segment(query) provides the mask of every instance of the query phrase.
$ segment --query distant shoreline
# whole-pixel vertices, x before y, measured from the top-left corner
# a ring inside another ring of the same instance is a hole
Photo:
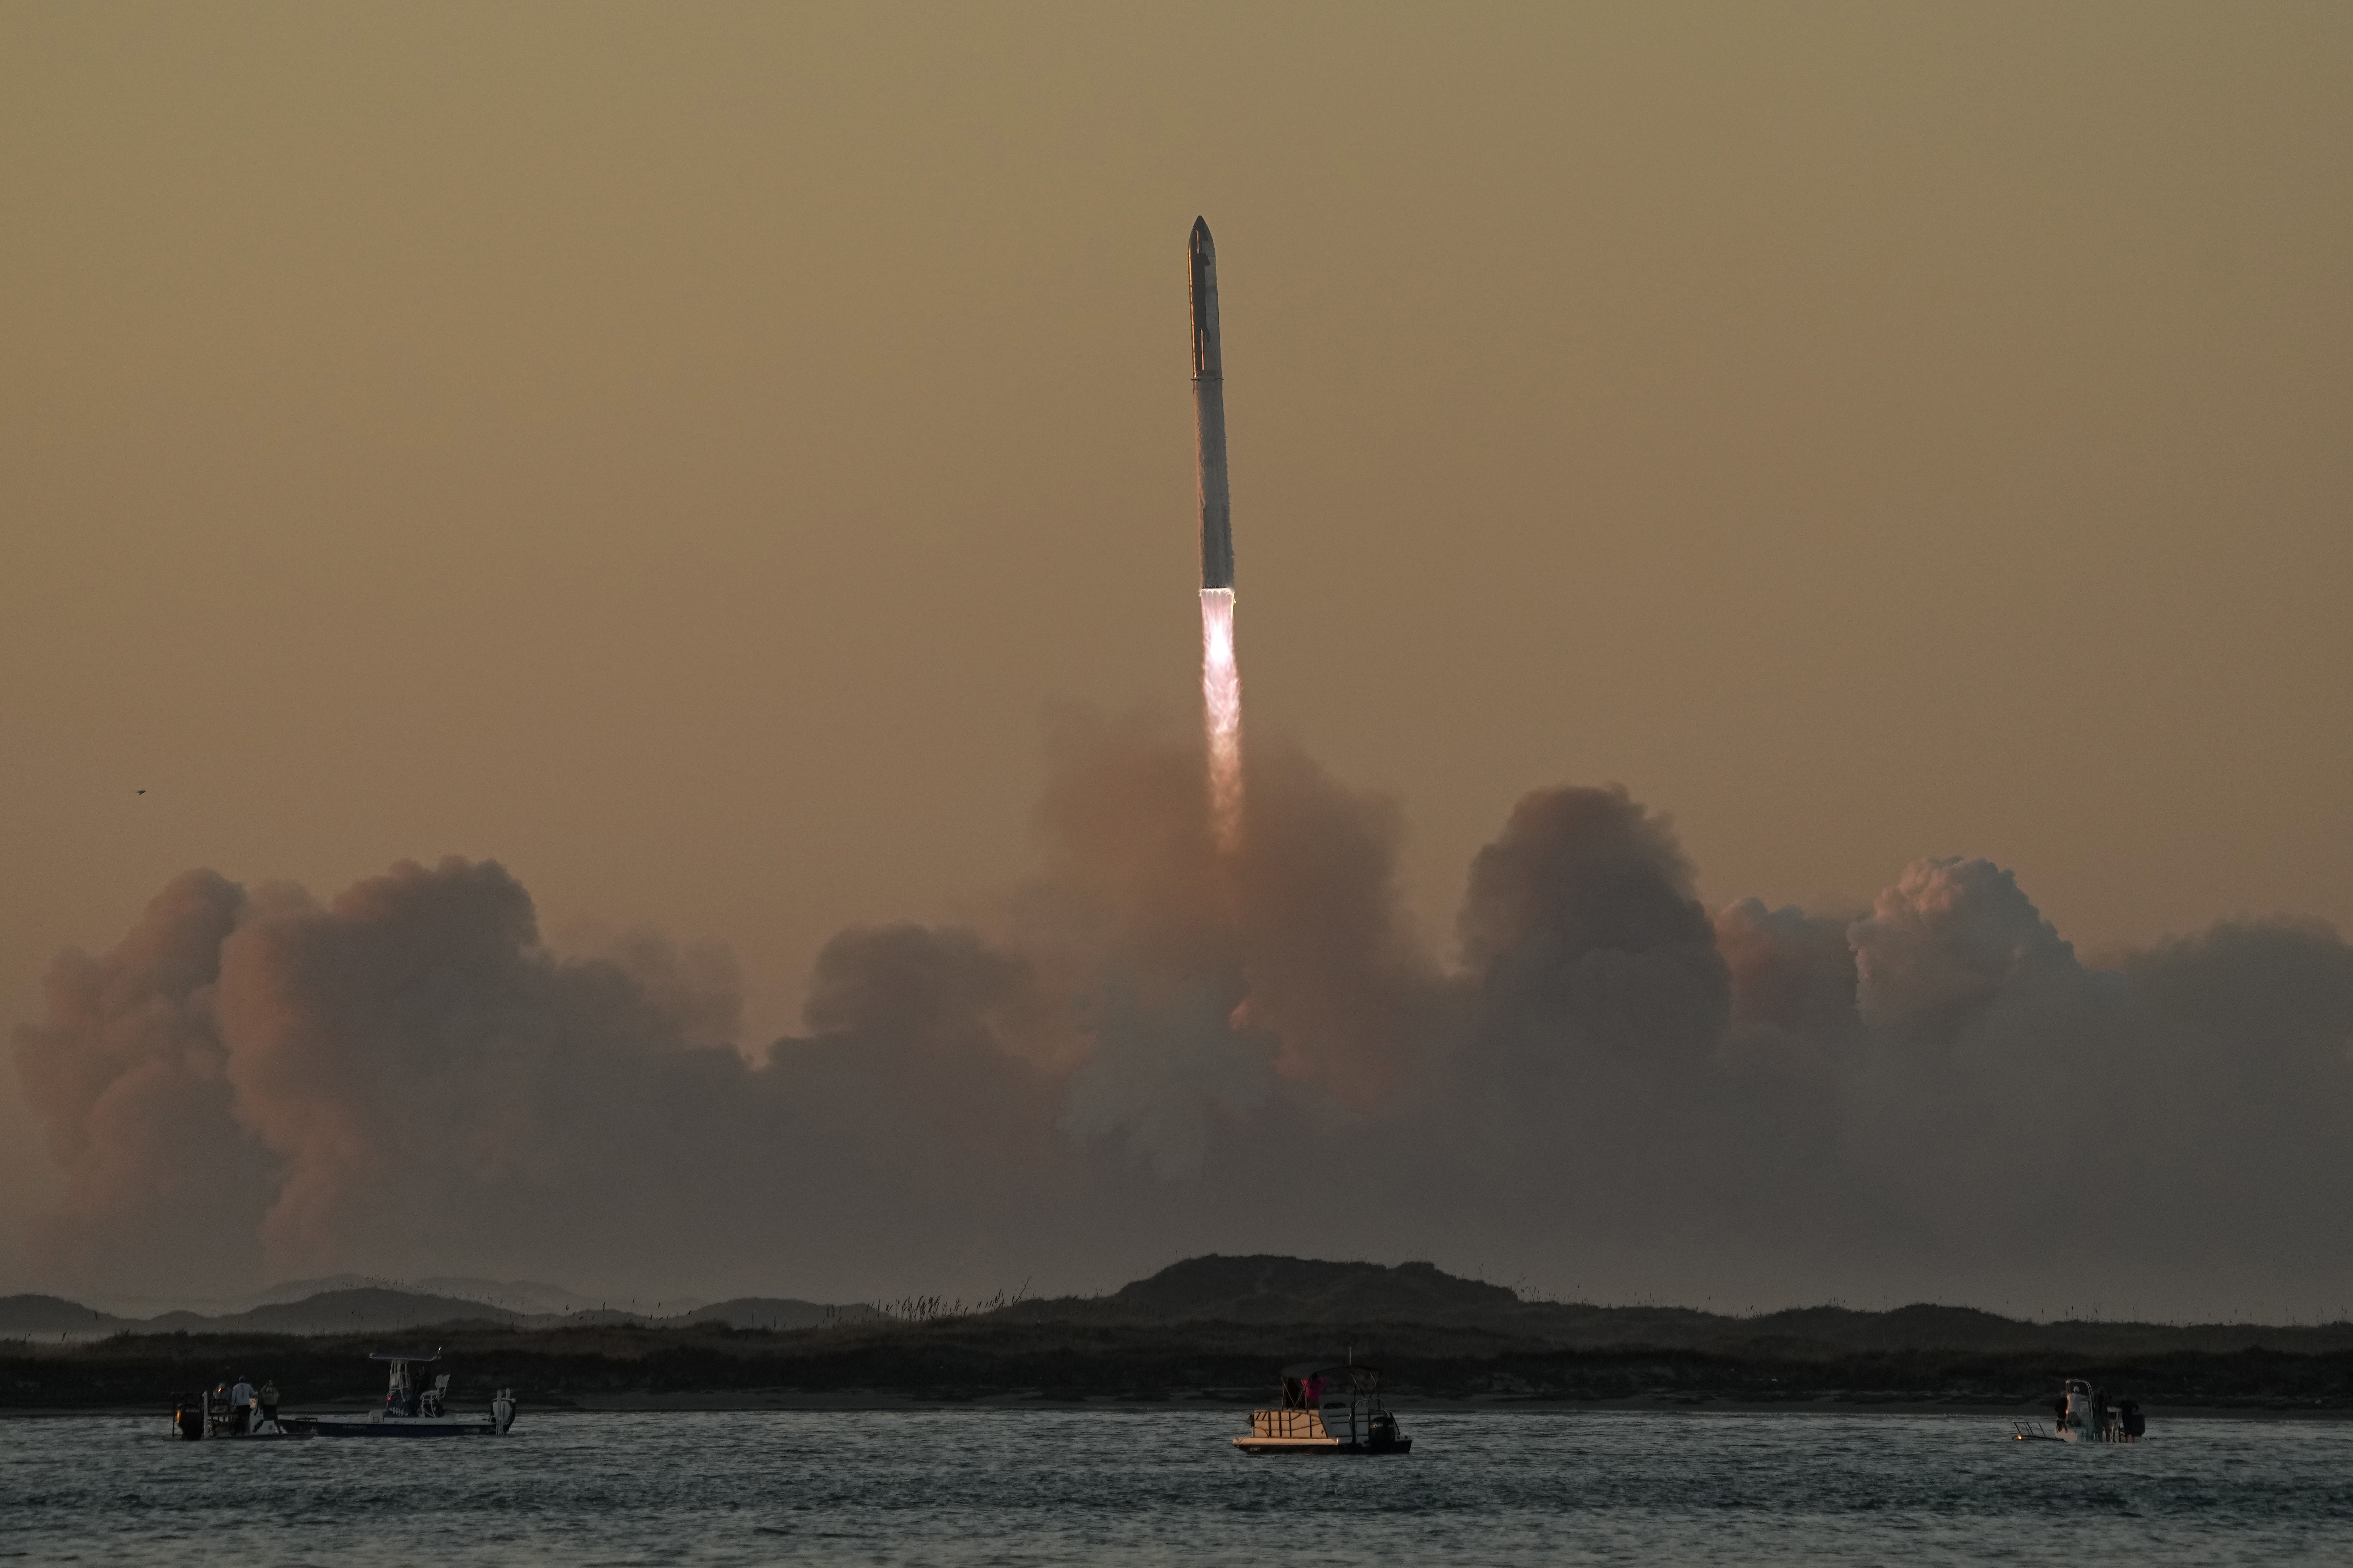
[[[1017,1300],[987,1311],[865,1316],[786,1299],[744,1299],[701,1310],[702,1321],[649,1324],[605,1315],[549,1324],[446,1316],[455,1303],[376,1292],[332,1293],[258,1310],[242,1327],[119,1333],[78,1343],[0,1343],[0,1410],[148,1413],[246,1374],[274,1380],[289,1410],[364,1409],[385,1384],[369,1354],[396,1348],[444,1354],[453,1406],[479,1408],[510,1387],[524,1411],[1244,1410],[1271,1401],[1280,1368],[1318,1358],[1378,1367],[1399,1410],[1477,1413],[1556,1412],[1964,1415],[1996,1421],[2042,1420],[2063,1379],[2085,1378],[2162,1419],[2191,1413],[2265,1419],[2353,1419],[2353,1323],[2280,1327],[2015,1321],[1970,1309],[1919,1305],[1878,1313],[1820,1307],[1740,1320],[1682,1309],[1605,1309],[1521,1300],[1511,1289],[1448,1276],[1426,1264],[1388,1266],[1208,1256],[1181,1263],[1103,1300]],[[23,1321],[71,1304],[16,1299]],[[288,1332],[304,1321],[342,1324],[335,1333]]]
[[[2042,1419],[2061,1379],[2084,1376],[2152,1413],[2197,1411],[2271,1418],[2353,1417],[2353,1351],[2286,1352],[2258,1346],[2213,1352],[2170,1345],[2031,1345],[1964,1350],[1782,1343],[1695,1347],[1530,1344],[1476,1327],[1390,1323],[1335,1331],[1329,1325],[1115,1324],[997,1319],[773,1333],[708,1330],[506,1331],[489,1325],[443,1324],[417,1341],[446,1354],[455,1405],[484,1405],[498,1387],[512,1387],[525,1410],[643,1411],[999,1409],[1248,1409],[1272,1397],[1275,1368],[1354,1346],[1357,1362],[1378,1366],[1399,1409],[1475,1412],[1556,1411],[1968,1414],[2010,1419]],[[382,1338],[164,1335],[0,1354],[0,1410],[140,1412],[167,1409],[196,1389],[250,1374],[275,1380],[290,1410],[368,1407],[383,1374],[366,1360]]]

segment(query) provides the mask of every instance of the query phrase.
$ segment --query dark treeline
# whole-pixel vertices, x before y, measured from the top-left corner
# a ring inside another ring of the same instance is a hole
[[[2005,1348],[1837,1345],[1782,1336],[1709,1344],[1562,1345],[1470,1326],[1038,1321],[999,1315],[938,1321],[871,1323],[786,1332],[630,1327],[526,1331],[483,1323],[446,1324],[403,1341],[445,1348],[457,1399],[478,1404],[503,1384],[540,1409],[649,1395],[860,1394],[932,1401],[991,1397],[1258,1400],[1286,1361],[1349,1351],[1383,1367],[1398,1399],[1880,1404],[1910,1403],[2029,1406],[2046,1402],[2063,1376],[2088,1376],[2158,1411],[2204,1406],[2353,1412],[2353,1351],[2343,1330],[2256,1331],[2233,1349],[2186,1345],[2199,1330],[2116,1334],[2117,1325],[2044,1325],[2094,1332]],[[18,1346],[0,1354],[0,1408],[161,1410],[185,1393],[240,1375],[274,1378],[289,1407],[356,1404],[379,1396],[377,1370],[364,1359],[381,1336],[129,1335],[73,1346]]]

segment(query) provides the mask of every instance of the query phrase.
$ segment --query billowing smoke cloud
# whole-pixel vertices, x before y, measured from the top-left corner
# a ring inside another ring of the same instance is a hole
[[[244,891],[211,872],[183,875],[158,895],[130,935],[102,958],[69,951],[56,962],[47,979],[47,1025],[19,1031],[16,1056],[26,1097],[44,1122],[49,1152],[69,1175],[63,1204],[44,1226],[41,1243],[63,1279],[108,1280],[135,1276],[162,1281],[212,1280],[249,1268],[259,1260],[258,1225],[270,1199],[273,1172],[266,1152],[234,1129],[227,1052],[216,1022],[216,999],[223,946],[253,906]]]
[[[400,865],[324,902],[195,872],[171,884],[114,951],[57,961],[47,1022],[18,1034],[17,1069],[69,1183],[42,1241],[59,1286],[195,1292],[306,1272],[539,1274],[641,1295],[778,1290],[839,1299],[927,1289],[1096,1287],[1205,1248],[1416,1257],[1563,1290],[1741,1304],[1939,1296],[2031,1310],[2335,1312],[2353,1293],[2337,1218],[2353,1194],[2353,949],[2316,923],[2234,921],[2094,966],[2079,958],[2007,871],[1981,859],[1918,862],[1859,918],[1739,902],[1709,911],[1668,823],[1618,789],[1546,789],[1524,798],[1472,866],[1451,960],[1413,932],[1396,886],[1398,817],[1261,736],[1239,830],[1223,847],[1200,738],[1131,719],[1068,721],[1053,735],[1039,875],[973,929],[899,926],[843,931],[818,957],[800,1035],[746,1054],[732,962],[639,931],[567,955],[542,941],[527,892],[494,863]]]

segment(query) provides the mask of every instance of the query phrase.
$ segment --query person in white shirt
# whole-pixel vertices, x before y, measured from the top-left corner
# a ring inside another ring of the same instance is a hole
[[[251,1430],[251,1422],[256,1392],[248,1381],[241,1376],[229,1394],[233,1422],[237,1431],[245,1432]]]

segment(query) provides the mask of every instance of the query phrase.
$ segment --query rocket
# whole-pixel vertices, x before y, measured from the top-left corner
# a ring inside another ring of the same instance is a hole
[[[1240,748],[1240,685],[1234,642],[1234,572],[1214,243],[1205,220],[1198,216],[1189,237],[1197,448],[1202,562],[1203,693],[1207,728],[1210,820],[1218,850],[1229,853],[1240,841],[1242,787]]]
[[[1234,568],[1214,243],[1205,219],[1198,216],[1189,237],[1194,378],[1203,590],[1233,590]]]

